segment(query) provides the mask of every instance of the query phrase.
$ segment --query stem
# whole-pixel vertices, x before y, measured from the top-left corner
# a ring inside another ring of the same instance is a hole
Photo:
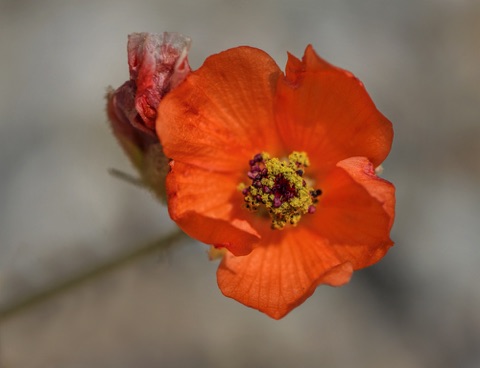
[[[109,261],[83,273],[76,275],[71,278],[51,287],[29,296],[19,301],[15,301],[0,308],[0,323],[5,320],[38,304],[51,298],[56,297],[72,289],[103,275],[118,269],[154,252],[162,248],[167,249],[187,236],[180,230],[178,230],[164,238],[148,244],[129,253],[121,255],[117,258]]]
[[[109,174],[121,180],[139,187],[145,188],[146,186],[143,180],[134,176],[117,169],[113,168],[110,168],[112,169],[109,169]]]

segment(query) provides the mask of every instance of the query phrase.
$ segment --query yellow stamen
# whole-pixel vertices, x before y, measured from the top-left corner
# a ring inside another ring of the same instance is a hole
[[[308,155],[304,152],[295,152],[289,154],[288,161],[283,161],[277,158],[271,158],[268,153],[257,154],[250,162],[250,170],[247,176],[252,180],[252,184],[248,186],[242,183],[239,187],[245,198],[246,208],[252,211],[256,211],[260,208],[264,208],[269,215],[272,221],[272,229],[282,229],[288,224],[296,226],[303,214],[315,212],[316,197],[322,193],[309,186],[303,177],[305,168],[309,166]]]

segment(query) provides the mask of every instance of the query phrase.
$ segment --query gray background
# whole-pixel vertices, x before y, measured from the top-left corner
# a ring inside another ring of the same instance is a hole
[[[107,85],[119,86],[127,77],[126,34],[137,31],[178,31],[193,37],[190,62],[197,69],[208,55],[242,44],[260,47],[272,55],[283,69],[287,50],[299,56],[310,42],[324,58],[355,73],[364,83],[381,111],[393,121],[396,136],[392,152],[385,164],[384,176],[397,186],[397,217],[392,236],[397,244],[379,264],[355,274],[350,284],[340,289],[321,287],[306,303],[278,322],[222,296],[215,282],[216,264],[207,260],[204,245],[184,240],[168,251],[160,251],[3,319],[0,328],[0,367],[390,367],[480,367],[480,273],[479,269],[480,179],[480,2],[473,0],[358,0],[154,1],[76,1],[0,0],[0,308],[6,308],[33,294],[167,234],[175,229],[163,207],[147,192],[107,175],[108,167],[133,172],[106,125],[103,96]]]

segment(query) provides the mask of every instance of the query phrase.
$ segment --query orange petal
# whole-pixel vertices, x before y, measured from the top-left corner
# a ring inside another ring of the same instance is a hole
[[[159,107],[157,123],[157,131],[167,156],[185,162],[211,170],[232,171],[244,170],[249,160],[253,155],[262,151],[267,151],[273,154],[279,150],[279,139],[274,125],[273,102],[276,82],[281,72],[273,59],[261,50],[248,47],[237,47],[209,57],[200,69],[190,74],[188,78],[162,100]]]
[[[290,54],[286,68],[287,72],[286,78],[279,78],[276,103],[278,128],[289,151],[302,150],[307,152],[311,159],[321,160],[321,166],[326,168],[334,166],[338,161],[355,156],[364,156],[371,160],[375,166],[379,165],[389,153],[393,137],[392,125],[376,108],[361,82],[350,73],[330,65],[315,54],[313,48],[309,45],[301,62]]]
[[[236,188],[238,184],[237,177],[217,172],[210,172],[197,167],[179,162],[170,162],[171,170],[167,176],[166,186],[167,190],[169,212],[171,217],[186,234],[204,243],[226,248],[236,255],[248,254],[252,249],[254,243],[258,242],[260,236],[245,219],[245,215],[250,214],[246,211],[242,210],[243,198],[241,194]]]
[[[319,200],[315,214],[309,218],[309,225],[321,236],[327,239],[335,250],[340,260],[351,262],[354,269],[362,268],[377,262],[393,244],[389,236],[394,217],[395,189],[393,185],[385,180],[375,176],[372,165],[366,158],[356,157],[342,161],[338,165],[319,186],[323,192]]]
[[[345,284],[349,281],[353,271],[351,264],[341,261],[325,240],[322,239],[305,227],[300,226],[279,231],[271,231],[268,239],[262,239],[261,244],[246,256],[238,257],[228,254],[224,258],[217,272],[217,280],[222,293],[248,306],[259,310],[276,319],[280,319],[297,306],[304,302],[314,291],[319,284],[327,284],[338,286]]]
[[[368,192],[372,196],[378,201],[383,204],[383,207],[390,219],[389,226],[389,231],[392,227],[395,215],[395,188],[393,184],[379,177],[375,173],[375,169],[372,163],[368,161],[365,157],[353,157],[346,160],[340,161],[337,166],[344,169],[355,181],[363,186]]]

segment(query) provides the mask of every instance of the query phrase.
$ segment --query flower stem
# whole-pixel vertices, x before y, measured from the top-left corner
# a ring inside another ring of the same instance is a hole
[[[129,264],[160,249],[164,250],[172,246],[187,237],[181,230],[177,230],[163,238],[147,244],[127,254],[123,254],[116,258],[87,271],[74,276],[51,287],[40,291],[23,299],[5,305],[0,308],[0,322],[20,313],[47,300],[58,296],[81,285]]]

